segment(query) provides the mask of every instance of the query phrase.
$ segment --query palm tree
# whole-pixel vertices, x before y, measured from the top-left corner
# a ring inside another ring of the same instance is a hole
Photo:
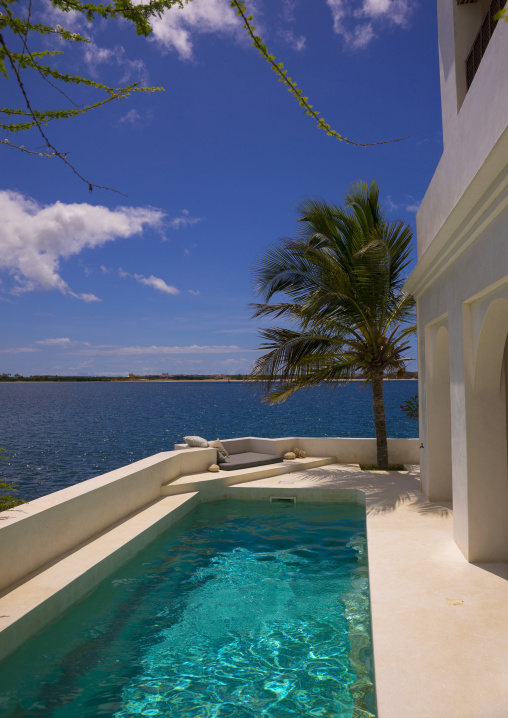
[[[302,230],[299,237],[281,240],[262,255],[255,268],[255,289],[264,301],[254,305],[254,317],[282,318],[285,326],[262,329],[260,333],[265,341],[260,348],[268,351],[255,362],[250,378],[263,381],[269,403],[283,402],[296,390],[330,382],[345,381],[359,375],[372,384],[373,407],[377,444],[377,464],[379,469],[388,470],[388,453],[383,392],[383,376],[401,375],[404,371],[410,335],[416,331],[414,299],[402,290],[410,253],[412,229],[401,221],[388,222],[379,203],[379,186],[374,182],[368,184],[361,182],[349,189],[343,208],[310,198],[297,207]],[[270,302],[277,293],[279,302]]]

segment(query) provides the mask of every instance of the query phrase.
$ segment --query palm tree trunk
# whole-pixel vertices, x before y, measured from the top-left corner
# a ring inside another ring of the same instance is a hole
[[[373,369],[371,376],[373,396],[373,409],[375,425],[377,449],[377,464],[378,470],[388,470],[388,451],[386,430],[385,413],[383,393],[383,372],[379,369]]]

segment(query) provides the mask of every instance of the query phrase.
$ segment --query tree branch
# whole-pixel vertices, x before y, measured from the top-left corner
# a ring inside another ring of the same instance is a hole
[[[248,10],[246,5],[245,0],[230,0],[230,5],[237,10],[237,15],[241,17],[244,23],[244,27],[250,36],[253,42],[252,44],[256,47],[261,55],[278,75],[280,81],[284,83],[288,90],[295,98],[301,107],[305,110],[306,114],[314,118],[318,124],[318,128],[326,131],[328,136],[333,136],[340,140],[352,145],[363,147],[396,143],[408,138],[406,137],[391,140],[368,143],[362,143],[354,141],[343,136],[331,128],[309,102],[308,98],[303,96],[302,92],[287,73],[282,62],[277,63],[274,56],[269,53],[265,44],[261,38],[255,34],[255,27],[251,23],[253,19],[252,15],[247,15]]]
[[[52,155],[57,157],[68,166],[77,177],[88,185],[88,188],[91,194],[94,188],[99,189],[103,189],[115,192],[123,196],[129,196],[124,193],[112,188],[106,186],[102,186],[91,182],[81,175],[71,163],[66,158],[66,154],[59,152],[51,142],[45,133],[40,122],[36,116],[32,108],[18,69],[5,42],[3,35],[0,32],[0,44],[3,48],[8,59],[24,98],[27,109],[33,121],[45,143],[46,147],[52,150]],[[17,149],[24,149],[23,146]]]

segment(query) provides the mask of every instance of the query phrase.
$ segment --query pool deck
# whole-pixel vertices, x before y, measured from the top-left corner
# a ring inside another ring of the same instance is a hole
[[[295,490],[296,495],[311,494],[317,489],[355,489],[363,491],[366,497],[367,525],[374,650],[379,718],[506,718],[508,714],[508,564],[468,564],[453,540],[453,514],[449,503],[428,503],[420,492],[418,466],[406,473],[362,472],[357,465],[340,465],[336,464],[234,486],[237,495],[256,488]]]

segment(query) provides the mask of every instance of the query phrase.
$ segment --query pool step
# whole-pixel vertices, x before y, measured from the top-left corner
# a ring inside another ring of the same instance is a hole
[[[103,580],[193,509],[200,502],[197,493],[187,493],[182,495],[162,498],[117,523],[69,552],[64,554],[18,583],[10,587],[0,595],[0,660],[4,659],[26,640],[41,630],[94,588]]]
[[[335,457],[309,457],[302,459],[285,461],[274,464],[234,471],[204,472],[182,476],[161,486],[161,495],[168,496],[189,492],[200,492],[200,501],[207,501],[221,498],[225,487],[233,485],[286,474],[336,463]]]

